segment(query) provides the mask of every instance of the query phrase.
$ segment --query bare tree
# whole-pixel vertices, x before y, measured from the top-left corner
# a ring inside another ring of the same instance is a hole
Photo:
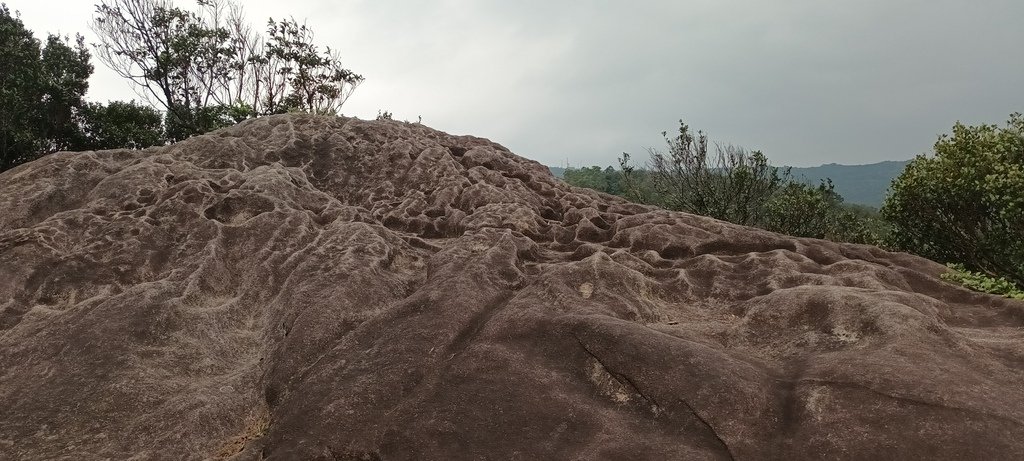
[[[781,170],[769,164],[767,157],[758,151],[749,151],[733,145],[714,145],[714,152],[710,151],[707,136],[702,132],[692,133],[687,125],[681,121],[678,136],[670,138],[664,133],[668,147],[667,153],[651,148],[648,169],[639,172],[629,165],[629,157],[625,153],[620,162],[623,170],[625,187],[637,199],[648,198],[667,208],[695,213],[745,225],[761,225],[765,220],[767,200],[788,181],[789,168]],[[646,192],[640,187],[643,182],[649,182],[654,190]],[[638,181],[637,174],[647,175],[643,181]]]
[[[169,132],[173,125],[181,130],[178,138],[202,132],[249,117],[292,111],[326,114],[336,113],[364,78],[341,66],[339,54],[326,47],[323,53],[313,42],[313,33],[307,26],[290,19],[280,21],[268,20],[267,36],[260,35],[246,22],[242,6],[233,0],[197,0],[198,12],[177,8],[170,0],[103,0],[97,6],[91,27],[100,40],[95,46],[99,59],[121,76],[130,80],[140,96],[152,105],[167,110]]]

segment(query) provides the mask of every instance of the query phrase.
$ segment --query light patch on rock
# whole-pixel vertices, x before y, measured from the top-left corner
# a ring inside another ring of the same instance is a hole
[[[621,405],[628,404],[632,399],[632,392],[617,380],[596,360],[590,360],[590,376],[591,380],[596,386],[599,392],[606,397],[610,398],[614,402]]]
[[[825,410],[825,406],[826,402],[829,398],[828,392],[828,388],[824,386],[815,386],[809,393],[805,401],[805,408],[814,420],[820,420]]]
[[[832,329],[832,335],[838,340],[845,343],[852,343],[856,342],[861,338],[857,332],[848,330],[842,326],[837,326]]]
[[[579,286],[579,292],[583,298],[588,299],[592,296],[594,287],[591,283],[584,283]]]

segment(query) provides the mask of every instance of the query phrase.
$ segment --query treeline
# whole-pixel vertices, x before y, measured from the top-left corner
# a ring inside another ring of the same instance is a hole
[[[157,111],[131,102],[90,103],[85,100],[89,77],[93,71],[89,52],[80,36],[75,41],[51,34],[42,44],[5,5],[0,4],[0,82],[0,172],[48,153],[63,150],[81,150],[123,147],[145,147],[157,143],[163,137],[160,131],[161,117]]]
[[[295,111],[326,114],[335,114],[364,78],[342,66],[337,51],[315,45],[312,30],[292,19],[268,20],[262,33],[246,22],[241,4],[232,0],[202,0],[196,11],[176,7],[170,0],[104,0],[97,5],[90,26],[100,41],[87,48],[82,35],[74,39],[50,34],[44,45],[4,3],[0,8],[0,172],[55,151],[148,147],[184,139],[258,116]],[[94,52],[101,62],[126,79],[142,101],[112,101],[105,104],[85,101],[89,80],[94,70],[91,60]]]
[[[876,210],[865,206],[845,204],[829,179],[814,185],[796,180],[787,168],[774,167],[763,153],[732,145],[712,144],[705,133],[693,131],[681,121],[679,131],[671,138],[664,132],[667,150],[650,149],[650,159],[645,167],[634,166],[628,153],[619,159],[619,168],[607,167],[571,168],[564,171],[564,179],[571,184],[625,197],[633,201],[712,217],[739,224],[757,227],[790,235],[857,243],[882,244],[889,229]]]
[[[637,167],[628,153],[619,158],[619,168],[607,167],[567,168],[563,177],[568,183],[672,210],[684,211],[791,235],[873,245],[913,253],[950,265],[949,278],[974,289],[1024,299],[1024,216],[1024,116],[1013,114],[1005,126],[990,125],[970,126],[956,124],[951,135],[942,135],[935,145],[933,155],[916,157],[891,184],[889,195],[880,211],[868,206],[844,203],[828,178],[814,185],[793,179],[788,168],[774,167],[763,153],[731,145],[711,144],[704,132],[694,132],[682,121],[677,133],[670,137],[665,132],[666,150],[650,149],[647,164]]]

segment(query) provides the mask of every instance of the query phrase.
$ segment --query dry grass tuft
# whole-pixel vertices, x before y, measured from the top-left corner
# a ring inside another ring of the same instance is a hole
[[[226,442],[217,452],[213,459],[220,460],[226,460],[243,451],[247,444],[252,441],[257,440],[264,436],[270,427],[270,416],[269,411],[266,406],[261,406],[249,414],[246,419],[243,433],[233,437]]]

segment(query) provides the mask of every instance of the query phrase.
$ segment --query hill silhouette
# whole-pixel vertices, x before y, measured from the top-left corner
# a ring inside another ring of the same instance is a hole
[[[832,163],[814,167],[793,167],[791,173],[795,179],[816,183],[829,177],[835,186],[835,191],[843,197],[845,202],[871,206],[876,208],[881,207],[891,182],[899,175],[911,160],[903,161],[886,161],[877,163],[860,165],[844,165]]]

